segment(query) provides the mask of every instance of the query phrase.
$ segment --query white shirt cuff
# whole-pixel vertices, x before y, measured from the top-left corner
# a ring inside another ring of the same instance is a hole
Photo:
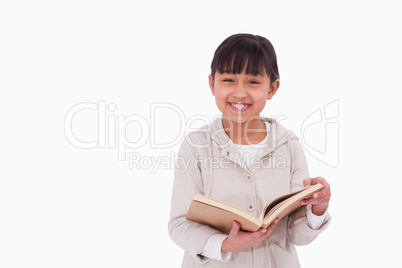
[[[221,252],[221,249],[223,241],[228,237],[228,235],[222,234],[214,234],[209,237],[209,238],[204,246],[203,250],[201,254],[205,257],[216,260],[226,262],[229,260],[232,254],[231,252]]]
[[[327,208],[323,214],[324,215],[319,216],[315,215],[312,211],[312,205],[307,205],[307,209],[306,213],[307,221],[309,225],[313,230],[317,230],[321,227],[323,223],[328,210],[328,206]]]

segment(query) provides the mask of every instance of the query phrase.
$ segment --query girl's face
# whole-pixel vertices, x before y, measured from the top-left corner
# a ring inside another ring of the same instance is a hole
[[[254,76],[250,74],[245,74],[245,70],[240,74],[222,73],[216,72],[214,79],[211,74],[209,77],[209,84],[213,95],[214,95],[217,106],[222,113],[224,117],[230,118],[231,122],[242,124],[254,119],[259,118],[260,113],[265,106],[267,100],[272,98],[279,87],[280,83],[278,79],[271,84],[270,80],[267,74]]]

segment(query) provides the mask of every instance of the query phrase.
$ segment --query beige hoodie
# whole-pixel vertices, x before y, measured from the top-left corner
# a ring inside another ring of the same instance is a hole
[[[267,203],[279,195],[303,188],[303,180],[309,177],[307,164],[302,147],[296,136],[272,119],[266,118],[260,118],[263,122],[268,121],[271,125],[267,145],[264,149],[264,156],[253,163],[249,170],[222,127],[221,119],[216,119],[209,125],[203,127],[187,136],[181,146],[177,160],[171,204],[171,216],[168,226],[171,239],[185,251],[182,266],[186,268],[195,267],[293,267],[300,267],[296,251],[295,245],[304,245],[310,243],[328,226],[330,219],[328,213],[320,229],[316,230],[311,229],[307,223],[305,206],[291,215],[280,220],[272,234],[258,246],[233,254],[228,262],[222,262],[210,259],[200,255],[206,242],[211,235],[221,232],[213,228],[185,219],[190,203],[195,194],[200,193],[223,201],[244,209],[258,217]]]

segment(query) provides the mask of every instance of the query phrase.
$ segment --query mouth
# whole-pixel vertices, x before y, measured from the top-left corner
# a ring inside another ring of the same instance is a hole
[[[251,104],[240,103],[228,102],[229,106],[234,110],[240,112],[242,112],[248,110],[251,106]]]

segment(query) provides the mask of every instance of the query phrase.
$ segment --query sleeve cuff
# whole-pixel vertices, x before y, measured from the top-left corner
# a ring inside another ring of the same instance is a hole
[[[310,227],[314,230],[318,230],[322,225],[325,219],[328,209],[328,206],[327,208],[323,214],[324,215],[319,216],[315,215],[312,211],[312,205],[307,205],[306,211],[306,215],[307,221]]]
[[[223,242],[228,236],[229,235],[221,234],[214,234],[209,237],[209,238],[204,246],[203,250],[201,254],[205,257],[216,260],[226,262],[229,260],[232,254],[231,252],[221,252],[221,247]]]

